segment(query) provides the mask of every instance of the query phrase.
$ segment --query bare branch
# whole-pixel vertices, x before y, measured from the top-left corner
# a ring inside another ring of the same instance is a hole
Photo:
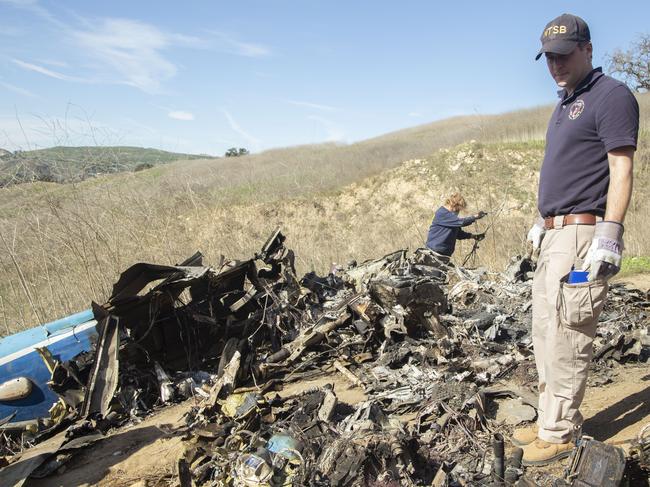
[[[650,90],[650,34],[644,34],[637,39],[627,51],[618,49],[611,54],[607,55],[609,71],[614,75],[621,78],[630,88],[636,91],[642,92]]]

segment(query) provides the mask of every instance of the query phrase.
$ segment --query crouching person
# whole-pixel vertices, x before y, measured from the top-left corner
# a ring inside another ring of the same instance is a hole
[[[483,212],[463,218],[458,216],[459,212],[465,209],[467,206],[465,199],[460,193],[456,192],[447,197],[444,205],[437,209],[429,229],[426,246],[437,254],[443,262],[447,263],[455,250],[456,241],[466,239],[482,240],[485,234],[471,234],[461,229],[472,224],[477,220],[482,218],[487,214]]]

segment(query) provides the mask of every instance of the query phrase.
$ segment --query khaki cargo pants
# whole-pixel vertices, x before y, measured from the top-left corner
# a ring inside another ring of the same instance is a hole
[[[539,438],[550,443],[565,443],[571,440],[584,421],[579,409],[584,396],[598,318],[603,306],[608,286],[604,280],[570,285],[560,281],[574,267],[580,269],[592,240],[595,227],[591,225],[568,225],[547,231],[542,243],[538,263],[533,282],[533,312],[532,327],[534,352],[539,379]],[[556,223],[561,224],[561,218],[556,218]]]

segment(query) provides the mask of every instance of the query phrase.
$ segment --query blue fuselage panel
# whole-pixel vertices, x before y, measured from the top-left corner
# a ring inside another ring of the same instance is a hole
[[[35,347],[46,347],[55,360],[63,361],[70,360],[82,352],[90,351],[97,336],[96,323],[87,312],[71,315],[77,319],[69,320],[53,331],[48,326],[35,328],[1,339],[0,345],[0,384],[18,377],[25,377],[31,380],[34,386],[30,395],[26,398],[14,401],[0,401],[0,419],[17,412],[12,422],[26,421],[49,416],[49,410],[59,397],[46,385],[52,375]],[[77,323],[83,319],[85,322]]]

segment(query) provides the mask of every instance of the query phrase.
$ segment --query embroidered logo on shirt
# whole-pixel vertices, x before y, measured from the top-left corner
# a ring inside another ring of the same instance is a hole
[[[585,105],[583,100],[579,99],[574,102],[571,106],[569,112],[569,117],[572,121],[576,119],[580,116],[584,109]]]

